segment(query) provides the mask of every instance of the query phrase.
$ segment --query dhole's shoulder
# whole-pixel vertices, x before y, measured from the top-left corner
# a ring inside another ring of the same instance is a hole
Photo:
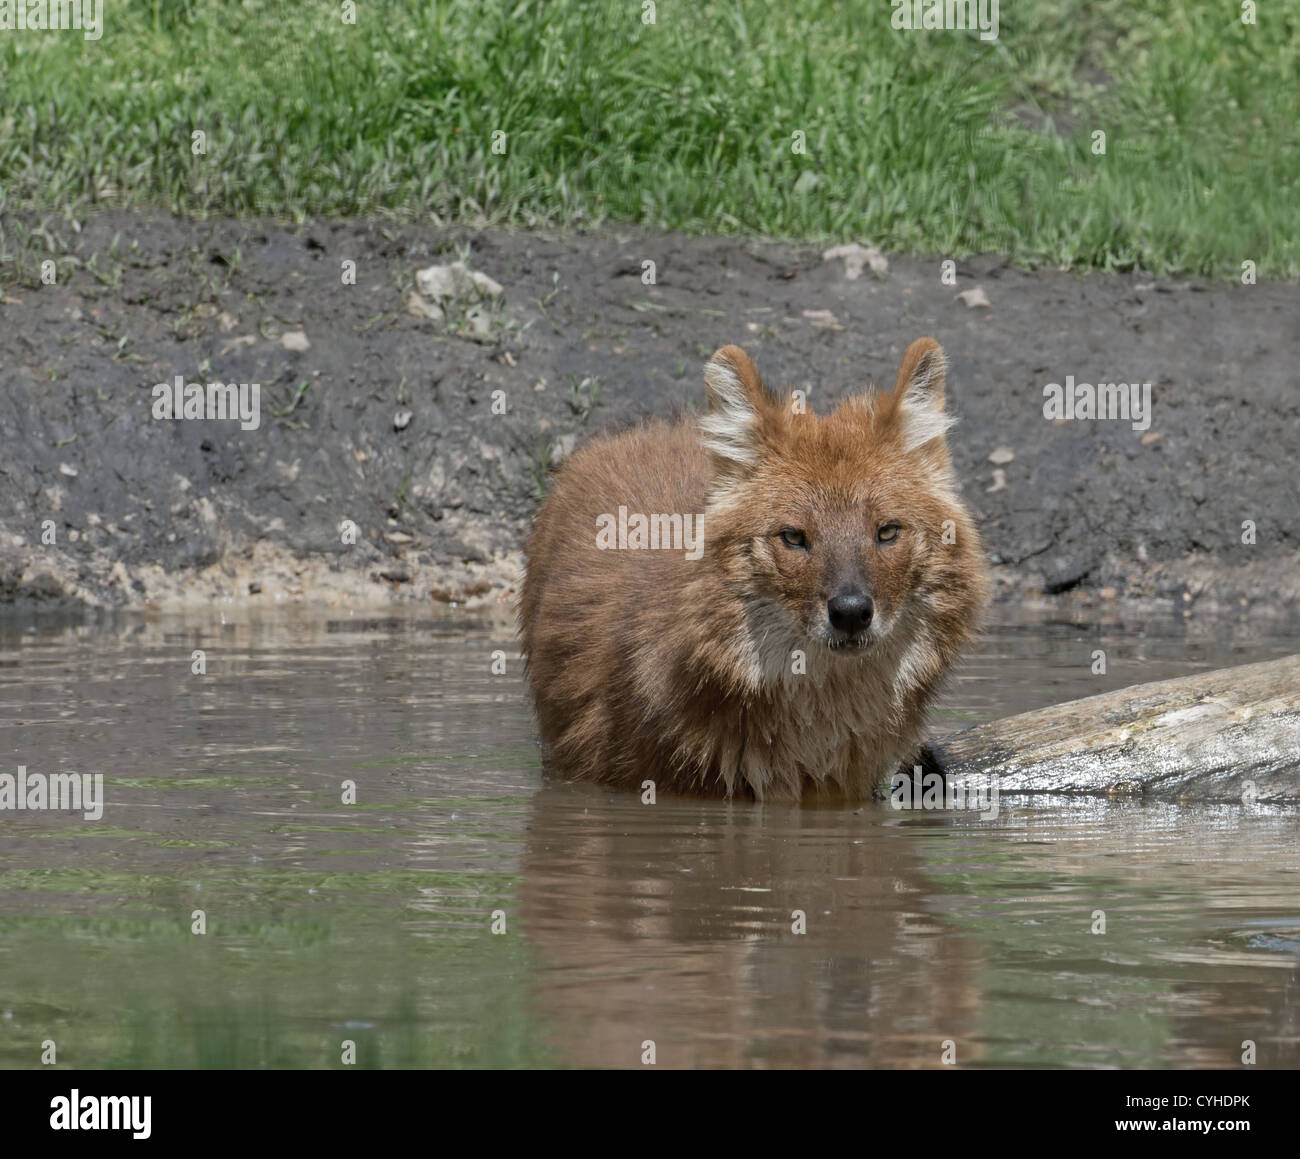
[[[649,420],[618,433],[598,437],[578,448],[552,476],[549,492],[551,498],[563,502],[580,502],[584,498],[607,504],[612,500],[625,505],[667,511],[677,510],[683,502],[701,503],[708,485],[709,461],[694,423],[688,419],[675,422]]]

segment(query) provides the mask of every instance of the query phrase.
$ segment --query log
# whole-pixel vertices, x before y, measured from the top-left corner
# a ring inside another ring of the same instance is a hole
[[[1300,803],[1300,654],[1279,659],[1126,688],[977,726],[930,742],[933,752],[946,776],[995,777],[1001,794],[1036,793],[1138,795],[1156,800]]]

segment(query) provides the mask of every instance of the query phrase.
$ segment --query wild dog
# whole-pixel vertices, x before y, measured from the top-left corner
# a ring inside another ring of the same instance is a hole
[[[936,341],[922,337],[906,350],[893,392],[855,394],[822,418],[810,412],[800,395],[776,395],[765,386],[749,356],[735,345],[720,348],[704,369],[707,411],[695,421],[657,422],[586,444],[558,471],[529,538],[520,612],[523,644],[541,732],[551,765],[560,775],[638,789],[648,779],[661,791],[781,800],[865,799],[901,765],[917,759],[925,710],[960,651],[971,640],[989,589],[975,522],[959,496],[945,435],[955,420],[945,411],[945,358]],[[668,514],[703,536],[693,552],[686,543],[649,546],[650,528],[676,528]]]

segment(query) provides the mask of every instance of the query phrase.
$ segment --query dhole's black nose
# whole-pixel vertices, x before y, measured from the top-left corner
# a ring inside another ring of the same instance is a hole
[[[851,635],[861,631],[869,626],[873,615],[873,600],[862,592],[856,590],[845,594],[838,595],[829,600],[827,606],[828,616],[831,624],[834,628]]]

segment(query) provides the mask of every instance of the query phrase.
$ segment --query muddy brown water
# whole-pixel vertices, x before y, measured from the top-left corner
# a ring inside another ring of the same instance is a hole
[[[460,615],[229,611],[197,617],[108,619],[73,625],[15,619],[0,624],[0,774],[102,773],[106,805],[99,821],[64,811],[0,811],[0,1066],[36,1067],[49,1040],[62,1067],[336,1067],[350,1041],[360,1066],[639,1066],[650,1041],[659,1067],[939,1067],[947,1053],[962,1067],[1235,1067],[1252,1041],[1259,1066],[1300,1066],[1300,826],[1295,809],[1045,797],[1002,799],[998,816],[765,806],[661,799],[548,781],[509,624]],[[1005,613],[952,683],[934,720],[935,732],[1129,684],[1296,652],[1298,639],[1176,624],[1030,622]],[[1107,652],[1107,674],[1091,674],[1095,649]],[[207,674],[192,674],[194,651],[204,652]]]

